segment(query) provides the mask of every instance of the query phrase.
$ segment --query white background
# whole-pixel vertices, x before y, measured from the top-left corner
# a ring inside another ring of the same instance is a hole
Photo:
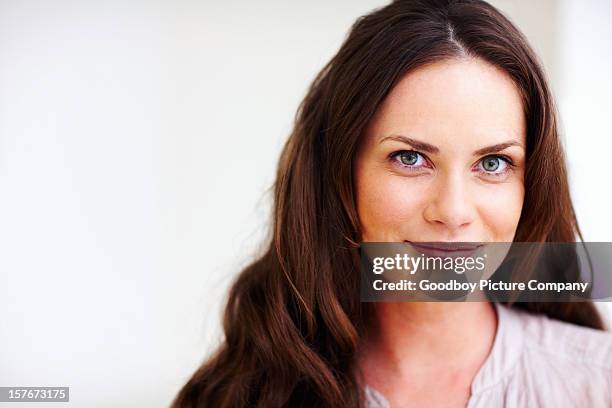
[[[295,110],[310,81],[336,51],[355,18],[385,3],[376,1],[238,1],[106,0],[102,1],[0,0],[0,339],[0,386],[71,386],[71,403],[53,406],[98,407],[165,407],[219,338],[221,302],[233,277],[257,249],[269,218],[269,195],[279,151],[289,132]],[[612,1],[530,1],[495,1],[523,29],[543,59],[559,102],[574,202],[587,241],[612,241],[610,175],[612,67],[609,20],[612,16]]]

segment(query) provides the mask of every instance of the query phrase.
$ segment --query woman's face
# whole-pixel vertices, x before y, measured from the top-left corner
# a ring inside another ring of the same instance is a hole
[[[355,166],[357,208],[362,228],[362,239],[366,242],[438,242],[449,241],[472,242],[512,242],[516,231],[524,198],[525,122],[520,94],[513,82],[504,72],[481,60],[472,58],[447,60],[420,68],[406,75],[389,94],[369,125],[359,150]]]

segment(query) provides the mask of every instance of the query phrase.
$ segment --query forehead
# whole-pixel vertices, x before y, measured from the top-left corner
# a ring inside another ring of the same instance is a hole
[[[369,132],[376,140],[394,133],[407,134],[418,138],[440,143],[458,141],[472,145],[494,142],[502,139],[506,140],[512,138],[524,143],[525,125],[522,100],[518,89],[510,77],[504,72],[483,60],[472,58],[463,58],[440,61],[417,69],[406,74],[391,91],[370,123]]]

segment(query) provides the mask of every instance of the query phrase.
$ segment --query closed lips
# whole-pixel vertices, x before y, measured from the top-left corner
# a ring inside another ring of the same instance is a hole
[[[405,241],[408,243],[417,251],[430,256],[470,256],[479,248],[485,244],[461,243],[454,242],[454,243],[447,242],[433,243],[430,242],[426,243],[416,243]]]
[[[427,249],[435,250],[452,251],[467,251],[474,250],[484,245],[482,244],[471,244],[452,242],[426,243],[418,243],[407,241],[406,242],[416,247]]]

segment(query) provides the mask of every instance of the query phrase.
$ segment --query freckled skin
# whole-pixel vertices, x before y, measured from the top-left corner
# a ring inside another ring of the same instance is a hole
[[[385,99],[363,135],[355,166],[357,208],[362,227],[363,241],[393,242],[412,241],[512,242],[516,231],[524,198],[524,171],[526,126],[521,98],[518,89],[508,75],[483,60],[472,58],[446,60],[422,67],[405,75]],[[440,152],[423,152],[403,142],[395,140],[379,141],[389,135],[402,135],[436,146]],[[403,166],[399,157],[391,158],[392,153],[411,150],[421,153],[420,164],[414,167]],[[497,175],[483,167],[483,158],[492,156],[507,156],[515,166],[505,165],[504,160],[494,159],[504,171]],[[521,146],[510,146],[496,153],[475,155],[475,151],[485,147],[510,141],[518,142]]]

